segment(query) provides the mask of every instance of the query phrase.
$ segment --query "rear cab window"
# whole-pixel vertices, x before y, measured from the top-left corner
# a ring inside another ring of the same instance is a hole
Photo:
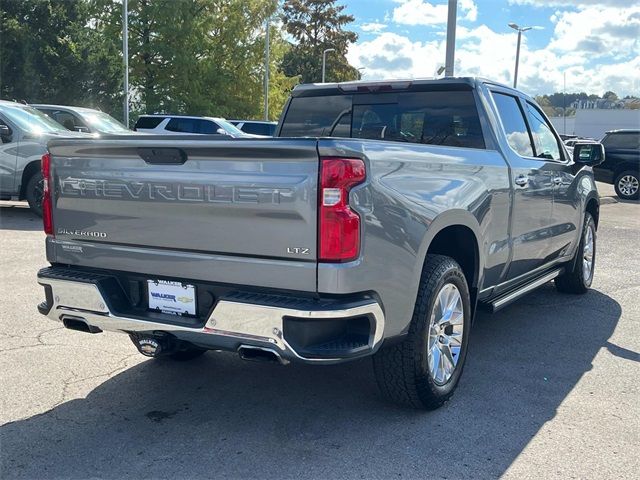
[[[371,93],[348,95],[329,95],[310,97],[293,97],[283,121],[280,137],[313,136],[326,136],[367,139],[484,149],[485,144],[474,96],[472,90],[457,90],[455,91],[431,91],[417,92],[411,91],[392,93]]]

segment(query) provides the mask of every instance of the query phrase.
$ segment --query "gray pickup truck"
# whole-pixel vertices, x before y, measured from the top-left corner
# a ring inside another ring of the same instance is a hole
[[[41,157],[47,150],[47,143],[51,138],[66,137],[89,137],[87,134],[72,132],[62,126],[31,106],[9,101],[0,100],[0,199],[7,200],[14,198],[21,200],[27,200],[32,211],[38,215],[42,213],[42,178],[40,170]]]
[[[232,350],[245,359],[285,363],[332,364],[370,356],[381,391],[392,400],[420,408],[435,409],[451,397],[462,374],[473,316],[479,307],[497,310],[552,279],[561,292],[586,293],[593,279],[599,202],[591,168],[604,159],[600,144],[577,144],[571,158],[547,118],[530,97],[505,86],[472,77],[432,80],[306,85],[294,89],[273,139],[220,139],[154,136],[87,140],[53,140],[42,163],[46,185],[43,203],[47,258],[51,265],[37,274],[46,296],[38,311],[74,330],[92,333],[108,330],[127,333],[143,355],[181,360],[193,359],[207,350]]]

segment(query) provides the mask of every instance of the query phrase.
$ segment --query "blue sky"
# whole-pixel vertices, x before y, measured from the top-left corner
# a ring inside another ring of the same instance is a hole
[[[611,89],[621,95],[640,95],[640,0],[459,0],[456,51],[456,75],[479,75],[511,84],[514,67],[517,33],[506,25],[511,22],[536,28],[527,32],[523,39],[518,87],[533,95],[562,91],[565,74],[567,90],[599,94]],[[347,12],[355,17],[353,28],[359,35],[358,41],[350,47],[348,57],[351,63],[362,70],[365,79],[431,77],[444,62],[447,0],[342,0]]]

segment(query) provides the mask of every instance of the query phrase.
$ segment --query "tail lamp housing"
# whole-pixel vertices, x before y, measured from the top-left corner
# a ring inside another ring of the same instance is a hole
[[[44,231],[47,235],[54,236],[54,230],[52,214],[52,189],[51,166],[51,158],[50,153],[46,153],[42,156],[41,163],[41,171],[43,180],[42,214]]]
[[[319,254],[319,261],[339,263],[351,261],[357,258],[360,252],[360,216],[349,207],[349,192],[355,186],[365,181],[366,171],[363,160],[355,158],[323,157],[321,162],[319,198],[319,227],[318,232]]]

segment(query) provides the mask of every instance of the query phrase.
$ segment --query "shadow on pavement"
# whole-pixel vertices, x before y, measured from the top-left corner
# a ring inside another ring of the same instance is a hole
[[[582,297],[557,294],[549,284],[516,304],[494,315],[480,314],[471,337],[471,348],[461,385],[450,403],[436,412],[413,411],[387,404],[378,397],[369,360],[338,366],[312,367],[245,363],[230,354],[212,353],[186,364],[148,360],[111,378],[94,389],[86,398],[68,401],[47,412],[0,427],[2,477],[43,478],[168,478],[241,477],[264,478],[417,478],[495,477],[503,474],[545,422],[555,417],[556,410],[585,372],[591,370],[593,358],[602,347],[612,348],[608,341],[622,312],[618,302],[596,290]]]
[[[24,205],[6,204],[0,203],[0,230],[27,231],[43,230],[42,219],[32,212],[31,211],[26,203]]]

